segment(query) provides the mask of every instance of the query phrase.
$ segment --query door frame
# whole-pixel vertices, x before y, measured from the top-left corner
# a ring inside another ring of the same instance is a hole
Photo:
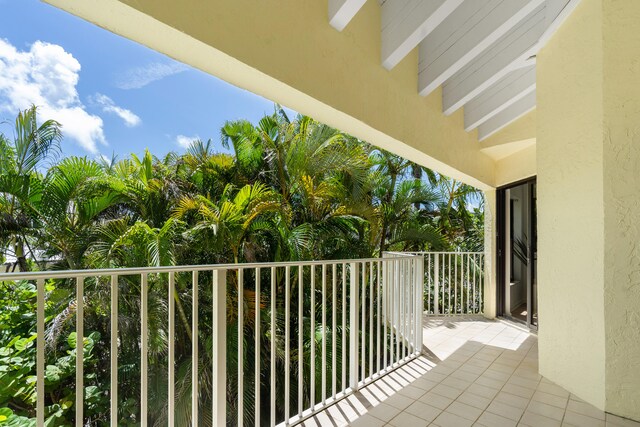
[[[496,281],[496,316],[503,317],[522,323],[522,321],[512,318],[510,313],[505,313],[506,287],[508,278],[506,276],[506,240],[508,237],[506,227],[506,190],[520,186],[524,184],[529,184],[529,212],[532,216],[529,226],[528,232],[529,236],[533,236],[537,235],[532,228],[537,226],[537,218],[533,218],[534,213],[536,216],[538,211],[534,210],[532,185],[536,183],[536,176],[534,176],[507,184],[496,189],[496,261],[497,268]],[[527,268],[527,319],[526,323],[529,328],[534,330],[538,329],[537,325],[533,325],[532,317],[533,281],[536,274],[535,269],[535,262],[534,255],[537,250],[537,244],[530,238],[529,254],[531,259]]]

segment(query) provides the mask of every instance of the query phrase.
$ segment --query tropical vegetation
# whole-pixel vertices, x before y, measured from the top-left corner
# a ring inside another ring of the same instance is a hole
[[[61,156],[62,128],[55,120],[40,121],[35,107],[18,113],[13,135],[0,135],[0,247],[5,273],[33,270],[118,268],[127,267],[338,259],[380,257],[384,251],[482,250],[483,223],[482,200],[477,190],[301,115],[291,118],[278,107],[255,124],[244,120],[229,121],[220,129],[221,145],[196,139],[184,153],[155,157],[150,151],[112,159]],[[110,280],[101,277],[84,280],[84,290],[84,407],[85,425],[109,425],[109,351],[111,339],[118,339],[119,425],[139,425],[139,340],[124,337],[140,337],[140,277],[120,276],[119,281],[119,337],[110,337]],[[5,280],[0,285],[0,425],[35,425],[35,320],[36,288],[34,282]],[[46,426],[72,425],[75,419],[76,285],[71,279],[46,281]],[[191,329],[192,283],[188,275],[177,275],[173,297],[177,308],[175,351],[176,425],[198,424],[191,421],[191,346],[198,342],[203,367],[210,366],[212,358],[210,313],[203,312],[197,338]],[[168,286],[166,274],[149,276],[149,425],[166,425],[167,404]],[[247,304],[244,312],[247,337],[256,329],[251,320],[257,303],[262,307],[266,324],[271,315],[268,305],[255,297],[254,290],[236,277],[228,281],[227,328],[230,384],[238,384],[234,366],[241,362],[249,366],[257,350],[246,344],[246,354],[237,355],[237,299],[241,291]],[[200,423],[211,420],[211,369],[200,369]],[[292,323],[305,325],[304,346],[319,336],[309,330],[310,302],[304,299],[304,320],[293,316]],[[199,299],[203,307],[212,304],[211,279],[203,276]],[[261,344],[268,355],[270,338],[268,327],[261,327]],[[293,363],[303,363],[307,369],[318,369],[319,362],[294,356]],[[229,420],[234,422],[236,398],[231,391],[228,396]],[[252,405],[254,388],[246,385],[244,405]],[[284,370],[283,354],[277,353],[279,373]],[[245,410],[245,421],[253,424],[253,411]],[[278,331],[284,330],[284,317],[278,314]],[[260,388],[268,402],[269,384]]]

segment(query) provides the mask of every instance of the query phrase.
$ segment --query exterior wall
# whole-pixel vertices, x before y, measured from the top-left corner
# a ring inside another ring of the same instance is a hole
[[[640,239],[640,4],[637,0],[604,1],[603,16],[603,79],[604,165],[604,209],[605,243],[604,250],[605,272],[604,291],[606,355],[606,410],[616,414],[640,420],[640,248],[638,244]]]
[[[496,186],[501,186],[535,176],[537,172],[537,149],[535,143],[528,147],[496,162]]]
[[[327,2],[315,0],[283,0],[279,1],[231,0],[208,1],[192,0],[47,0],[48,2],[116,33],[141,43],[229,82],[299,111],[369,142],[484,190],[494,185],[494,160],[480,152],[476,134],[464,132],[462,109],[449,117],[442,114],[442,96],[439,90],[424,98],[418,94],[417,48],[390,72],[381,65],[380,7],[373,1],[367,2],[342,33],[329,26],[327,15]]]
[[[609,412],[640,421],[640,276],[637,269],[640,264],[640,174],[640,87],[637,83],[640,75],[640,34],[637,29],[640,18],[640,2],[633,0],[583,0],[574,13],[538,56],[538,121],[539,293],[540,323],[539,340],[541,373],[584,399]]]
[[[495,230],[497,226],[496,203],[496,190],[486,190],[484,193],[484,204],[485,216],[484,220],[485,238],[484,244],[485,262],[485,274],[484,303],[484,316],[491,319],[496,318],[496,293],[497,279],[496,274],[497,268],[496,255],[497,242]]]
[[[537,72],[538,256],[539,362],[541,374],[601,409],[605,409],[605,340],[604,285],[603,132],[602,55],[601,0],[584,0],[537,56]]]
[[[404,157],[485,190],[486,267],[485,316],[495,317],[495,213],[496,203],[494,187],[538,174],[538,193],[540,357],[541,373],[589,402],[620,415],[640,419],[640,381],[640,275],[638,271],[640,231],[640,127],[640,84],[639,38],[640,0],[584,0],[537,56],[538,109],[479,145],[475,133],[464,132],[462,110],[448,117],[443,115],[440,90],[423,99],[417,92],[417,53],[416,49],[390,72],[380,65],[380,8],[371,0],[341,34],[327,23],[325,0],[283,0],[278,3],[252,0],[184,1],[160,0],[45,0],[72,13],[236,85],[286,105]],[[515,143],[521,143],[512,155],[499,150],[497,162],[479,150]]]
[[[535,140],[537,129],[537,113],[535,109],[521,117],[493,135],[480,142],[481,148],[486,149],[507,145],[511,145],[515,142],[530,140]]]

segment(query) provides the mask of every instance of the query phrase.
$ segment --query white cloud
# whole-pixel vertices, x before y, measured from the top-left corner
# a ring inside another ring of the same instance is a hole
[[[20,110],[36,105],[39,109],[39,117],[43,119],[53,119],[59,121],[63,126],[64,135],[74,140],[87,151],[94,154],[98,152],[98,144],[106,145],[102,119],[98,116],[88,113],[80,101],[76,87],[79,79],[80,63],[60,46],[39,41],[34,42],[28,51],[19,51],[6,40],[0,39],[0,110],[14,115]]]
[[[199,136],[194,136],[190,137],[183,135],[177,135],[176,140],[177,144],[186,149],[187,148],[191,145],[194,140],[200,140]]]
[[[156,62],[144,66],[132,68],[123,73],[116,78],[115,85],[121,89],[136,89],[141,88],[155,81],[160,80],[166,77],[186,71],[189,67],[184,64],[176,62],[162,63]]]
[[[90,97],[90,101],[98,105],[102,108],[103,112],[116,114],[118,116],[122,119],[127,127],[134,127],[140,124],[142,119],[130,110],[121,107],[116,105],[114,101],[109,97],[103,94],[97,93],[92,97]]]

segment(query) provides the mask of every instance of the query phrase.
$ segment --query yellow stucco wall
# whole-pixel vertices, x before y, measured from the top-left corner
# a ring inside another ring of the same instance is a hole
[[[536,163],[537,150],[535,140],[525,148],[504,158],[497,160],[496,165],[496,185],[497,187],[535,176],[537,172],[537,161]]]
[[[513,142],[534,139],[536,138],[537,116],[536,110],[535,109],[519,118],[504,128],[484,140],[480,142],[481,147],[484,148],[495,147],[503,145],[508,145]]]
[[[484,298],[484,316],[491,319],[495,318],[497,309],[496,298],[497,274],[496,276],[497,261],[495,256],[497,247],[496,229],[497,223],[497,207],[496,190],[487,190],[483,192],[484,200],[484,209],[485,215],[484,219],[485,237],[484,242],[485,264],[485,282],[483,300]]]
[[[369,1],[342,33],[328,25],[326,1],[304,0],[257,1],[253,0],[83,0],[45,0],[90,21],[250,91],[274,100],[372,143],[487,191],[487,235],[495,228],[495,194],[492,187],[538,174],[539,249],[538,253],[540,365],[541,373],[597,406],[640,419],[640,386],[640,314],[639,253],[640,183],[640,130],[640,105],[639,62],[639,0],[584,0],[538,55],[538,109],[479,145],[475,133],[464,132],[462,110],[448,117],[442,114],[440,90],[423,99],[417,92],[417,53],[416,49],[390,72],[380,64],[380,9],[375,1]],[[480,148],[536,138],[538,143],[496,161],[481,152]],[[487,296],[495,293],[495,238],[486,240],[489,289]],[[494,299],[487,298],[487,315],[495,312]]]
[[[278,1],[232,0],[209,1],[189,0],[46,0],[50,3],[115,32],[251,91],[283,104],[367,141],[470,184],[486,189],[494,185],[494,161],[479,151],[476,134],[464,132],[462,109],[448,118],[442,114],[440,90],[423,99],[418,93],[417,54],[416,48],[390,72],[381,66],[380,51],[381,42],[380,7],[373,1],[368,2],[343,32],[338,32],[328,24],[326,1],[310,0],[282,0]]]
[[[634,0],[604,1],[603,12],[603,72],[604,212],[605,241],[604,250],[604,291],[606,356],[606,409],[616,414],[640,420],[640,180],[640,1]]]
[[[618,415],[640,420],[640,231],[640,30],[640,3],[636,0],[583,0],[572,16],[538,55],[538,113],[537,155],[538,171],[539,297],[540,325],[539,340],[541,373],[596,406]]]
[[[537,56],[538,264],[539,346],[540,373],[601,409],[605,408],[604,270],[603,147],[602,41],[600,0],[584,0]]]

